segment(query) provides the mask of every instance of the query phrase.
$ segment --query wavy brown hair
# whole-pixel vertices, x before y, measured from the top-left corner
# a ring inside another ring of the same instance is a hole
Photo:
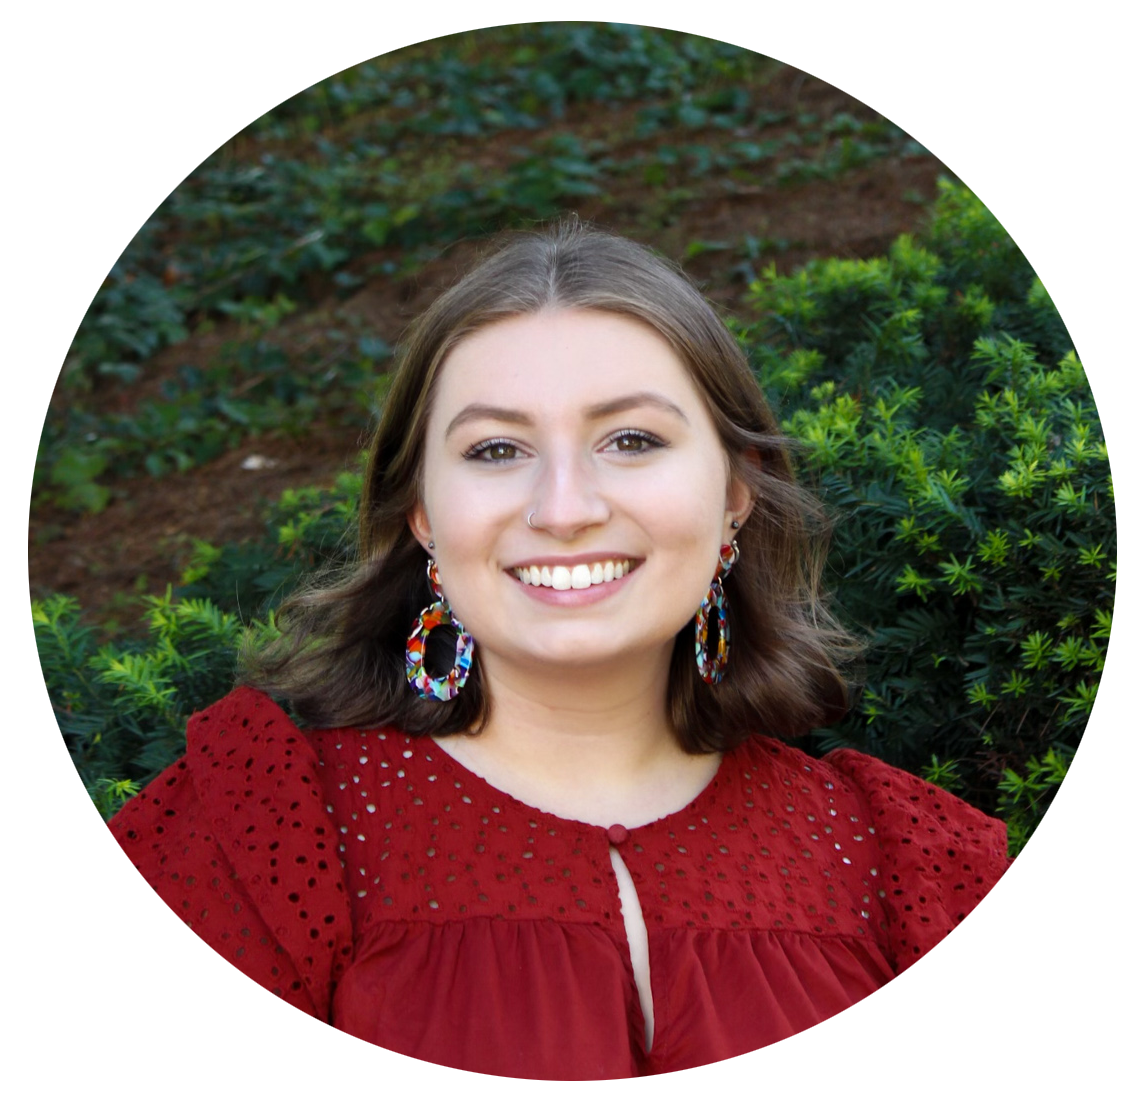
[[[543,231],[516,233],[434,302],[409,328],[397,350],[392,384],[370,450],[359,514],[356,562],[332,578],[315,579],[284,602],[276,615],[281,637],[243,659],[243,680],[288,700],[303,719],[314,726],[391,726],[413,735],[479,732],[493,707],[476,656],[467,683],[456,699],[443,703],[420,699],[408,684],[404,663],[405,639],[417,614],[433,600],[425,575],[426,555],[410,531],[406,517],[420,498],[424,435],[437,380],[448,353],[465,337],[497,321],[550,308],[573,308],[612,312],[650,324],[678,354],[707,403],[732,468],[755,496],[755,507],[737,535],[740,560],[724,584],[730,608],[731,654],[725,678],[715,687],[703,683],[695,665],[692,624],[677,635],[668,686],[670,719],[684,747],[692,752],[731,748],[755,732],[792,737],[837,720],[847,711],[847,687],[840,670],[855,651],[855,643],[828,613],[819,588],[828,527],[820,503],[796,482],[788,447],[739,346],[705,298],[677,267],[641,245],[573,221]],[[441,628],[429,638],[428,666],[449,669],[454,653]]]

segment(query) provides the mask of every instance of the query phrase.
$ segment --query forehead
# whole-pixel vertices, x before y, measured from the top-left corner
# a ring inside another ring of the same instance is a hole
[[[437,383],[431,421],[471,403],[556,410],[585,408],[621,395],[648,390],[659,391],[685,410],[704,409],[704,401],[684,363],[664,338],[646,323],[617,313],[580,309],[553,309],[498,321],[463,339],[445,358]]]

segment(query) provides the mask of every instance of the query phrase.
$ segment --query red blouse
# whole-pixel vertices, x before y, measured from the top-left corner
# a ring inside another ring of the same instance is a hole
[[[165,901],[227,960],[292,1004],[362,1039],[435,1063],[492,1074],[550,1079],[593,1079],[651,1074],[705,1064],[762,1047],[828,1018],[877,989],[943,938],[989,890],[1007,866],[1004,826],[937,788],[851,749],[816,760],[770,739],[753,739],[726,756],[710,785],[684,809],[643,827],[607,829],[554,817],[496,790],[427,739],[355,729],[301,732],[267,696],[243,687],[190,720],[187,755],[130,802],[111,823],[116,838]],[[647,930],[655,1027],[651,1052],[644,1049],[644,1027],[609,849],[616,846],[634,881]]]

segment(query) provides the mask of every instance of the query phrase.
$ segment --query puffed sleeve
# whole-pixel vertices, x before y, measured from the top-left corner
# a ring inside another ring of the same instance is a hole
[[[943,939],[983,898],[1009,866],[1005,823],[986,815],[942,789],[858,751],[843,748],[828,755],[825,760],[844,775],[865,798],[880,858],[880,886],[887,920],[888,954],[897,972],[903,971]]]
[[[126,804],[109,825],[118,842],[161,898],[208,944],[248,976],[297,1007],[327,1022],[334,985],[350,961],[352,950],[351,916],[314,750],[286,714],[262,693],[243,687],[189,719],[187,755]]]

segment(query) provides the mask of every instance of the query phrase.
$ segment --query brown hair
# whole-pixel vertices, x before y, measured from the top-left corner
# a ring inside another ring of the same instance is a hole
[[[244,680],[287,699],[307,722],[319,726],[390,725],[412,735],[476,732],[486,723],[491,707],[476,656],[467,683],[455,699],[444,703],[420,699],[406,682],[404,646],[415,615],[433,600],[425,577],[426,555],[410,531],[406,517],[420,499],[424,433],[438,375],[446,356],[462,338],[501,319],[558,307],[614,312],[647,323],[672,345],[705,398],[731,465],[755,495],[755,508],[738,534],[740,560],[724,585],[730,608],[731,654],[724,681],[709,687],[697,674],[691,624],[676,638],[669,678],[669,718],[686,750],[730,749],[756,731],[791,737],[839,719],[848,707],[840,661],[854,653],[854,642],[827,612],[819,591],[827,528],[821,505],[796,482],[784,438],[737,343],[700,292],[678,268],[641,245],[572,221],[542,231],[516,234],[434,302],[410,328],[398,347],[394,378],[371,446],[360,508],[356,564],[333,580],[315,581],[283,603],[276,616],[281,638],[244,659]],[[439,641],[442,629],[429,638],[428,666],[450,667],[454,641]]]

